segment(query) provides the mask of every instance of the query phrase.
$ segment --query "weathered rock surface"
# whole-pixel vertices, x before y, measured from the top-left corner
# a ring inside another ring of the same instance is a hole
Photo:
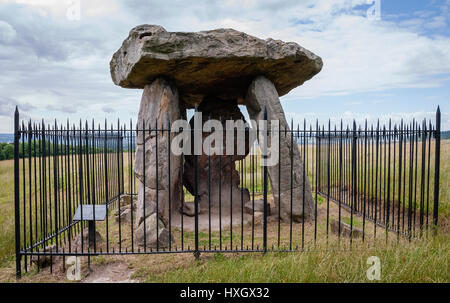
[[[136,239],[136,243],[140,246],[145,246],[152,249],[164,249],[169,247],[169,231],[165,227],[165,225],[162,220],[158,219],[156,213],[154,213],[145,219],[145,225],[143,221],[136,230],[135,235]],[[174,243],[173,235],[171,236],[172,243]]]
[[[184,103],[192,106],[201,102],[204,96],[211,95],[221,96],[230,99],[243,99],[248,87],[255,77],[264,75],[271,80],[274,84],[279,96],[285,95],[291,90],[309,80],[321,70],[323,64],[321,58],[293,42],[286,42],[270,39],[263,40],[247,34],[231,29],[220,29],[197,32],[168,32],[160,26],[154,25],[141,25],[132,29],[120,48],[114,55],[110,63],[111,76],[115,84],[127,88],[143,88],[154,79],[162,75],[166,76],[175,82]]]
[[[167,131],[151,131],[150,128],[167,129],[169,121],[174,121],[181,118],[181,106],[179,101],[177,89],[169,82],[161,78],[158,78],[149,85],[145,86],[140,106],[138,117],[138,131],[136,141],[137,145],[134,169],[137,177],[140,181],[137,203],[136,225],[141,224],[144,219],[153,213],[158,209],[160,218],[164,221],[168,221],[169,207],[169,196],[173,207],[177,209],[180,205],[181,195],[180,156],[177,156],[171,152],[169,154],[169,135],[171,139],[176,135]]]
[[[134,212],[136,209],[136,204],[133,204],[131,207],[131,204],[127,204],[129,205],[121,206],[120,209],[117,209],[114,214],[116,216],[128,209],[133,209]]]
[[[209,156],[203,153],[197,156],[198,178],[198,195],[200,211],[203,212],[208,211],[209,205],[215,207],[220,203],[225,206],[229,206],[231,201],[238,207],[246,203],[250,198],[248,190],[240,188],[240,175],[236,167],[237,161],[244,159],[249,152],[249,146],[248,137],[243,136],[245,140],[244,142],[239,142],[237,132],[235,129],[234,134],[234,155],[226,155],[226,144],[227,136],[226,131],[222,133],[223,142],[222,143],[221,153]],[[240,111],[236,101],[228,100],[223,100],[216,97],[214,98],[206,98],[198,108],[198,112],[202,112],[202,124],[211,119],[220,121],[224,130],[226,129],[225,120],[231,120],[236,121],[240,120],[244,122],[245,118]],[[195,179],[194,170],[194,144],[191,144],[192,150],[191,155],[185,155],[185,160],[183,180],[183,184],[190,193],[194,194]],[[210,136],[212,132],[202,132],[202,145],[206,137]],[[239,144],[244,144],[243,149],[243,154],[239,155],[237,151]],[[191,128],[194,128],[194,116],[190,121]]]
[[[313,199],[309,180],[307,176],[303,182],[303,173],[304,165],[295,141],[291,138],[292,134],[289,132],[285,135],[280,136],[280,141],[279,152],[281,156],[280,162],[276,165],[268,166],[268,173],[274,198],[275,213],[278,213],[278,207],[280,207],[280,216],[282,220],[290,221],[291,216],[291,178],[292,180],[292,221],[299,222],[303,216],[306,218],[310,216],[313,210]],[[255,79],[249,87],[245,102],[250,118],[257,122],[264,119],[264,108],[267,108],[267,121],[279,120],[281,130],[289,129],[279,98],[276,88],[272,82],[265,77],[261,76]],[[291,149],[293,153],[292,174],[291,176]],[[294,145],[292,148],[291,140]],[[303,211],[303,203],[304,205],[304,214]]]
[[[115,221],[118,222],[120,221],[121,225],[123,223],[131,223],[132,219],[132,212],[131,208],[125,208],[120,214],[115,216]]]
[[[251,220],[250,223],[255,225],[255,226],[263,224],[264,217],[264,213],[262,212],[255,212],[254,214],[253,223]]]
[[[94,248],[94,245],[99,245],[99,244],[102,240],[101,234],[97,231],[95,233],[95,240],[93,239],[89,239],[89,232],[88,228],[85,228],[85,230],[77,236],[74,243],[78,250],[81,250],[83,246],[84,251],[88,249],[88,247]]]
[[[255,200],[254,203],[254,209],[253,206],[253,201],[250,201],[246,203],[244,207],[244,211],[249,214],[251,214],[254,212],[264,212],[264,200]],[[267,207],[267,213],[269,217],[271,214],[271,206],[268,202]]]
[[[186,203],[186,201],[181,209],[180,207],[180,212],[184,214],[184,215],[191,216],[189,217],[195,216],[195,207],[194,203],[190,202]]]
[[[136,214],[135,219],[136,227],[147,217],[152,214],[156,212],[156,190],[154,190],[144,186],[142,182],[141,184],[140,182],[138,192],[138,200]],[[160,202],[159,197],[157,202],[162,204],[165,202]]]
[[[349,238],[351,237],[353,238],[357,238],[362,237],[363,233],[362,230],[354,226],[352,227],[348,224],[344,222],[340,222],[337,220],[332,220],[331,225],[330,223],[332,233],[339,235],[339,224],[340,226],[340,230],[341,236]]]
[[[120,196],[120,203],[121,207],[124,206],[130,205],[133,201],[133,207],[135,206],[136,200],[136,196],[134,195],[124,194]]]

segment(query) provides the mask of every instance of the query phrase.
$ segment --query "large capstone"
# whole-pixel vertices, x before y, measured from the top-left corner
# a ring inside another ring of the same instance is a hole
[[[115,84],[128,88],[143,88],[154,79],[162,75],[171,79],[176,83],[182,101],[189,106],[200,103],[205,96],[212,95],[224,97],[230,100],[243,100],[249,85],[258,75],[264,75],[274,83],[279,96],[285,95],[294,88],[309,80],[322,69],[322,59],[296,43],[270,39],[263,40],[239,31],[231,29],[220,29],[197,32],[167,32],[163,27],[155,25],[140,25],[131,30],[127,39],[123,42],[122,46],[114,55],[110,63],[111,76]]]

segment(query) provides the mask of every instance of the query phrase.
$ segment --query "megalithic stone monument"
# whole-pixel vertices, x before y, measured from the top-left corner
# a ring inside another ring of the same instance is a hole
[[[114,54],[110,64],[111,75],[114,83],[125,88],[133,88],[144,89],[137,125],[151,125],[157,120],[161,127],[167,117],[172,121],[186,117],[185,109],[207,102],[201,106],[208,109],[208,115],[218,117],[223,112],[233,113],[233,119],[244,119],[237,105],[246,105],[251,118],[255,120],[262,119],[263,109],[267,109],[269,120],[278,119],[283,130],[288,127],[279,98],[319,73],[322,67],[322,59],[295,43],[269,39],[263,40],[232,29],[220,29],[197,32],[167,32],[163,27],[155,25],[141,25],[132,29],[119,50]],[[147,246],[156,246],[154,228],[158,225],[159,233],[166,233],[168,210],[168,184],[174,190],[181,187],[181,181],[191,189],[192,173],[185,174],[183,178],[174,176],[181,168],[175,164],[181,162],[179,157],[171,158],[172,171],[171,180],[167,180],[167,161],[162,160],[156,168],[156,162],[146,159],[145,164],[142,158],[145,140],[145,153],[150,158],[167,153],[163,146],[156,148],[153,135],[150,131],[147,136],[138,135],[135,171],[140,181],[136,223],[141,230],[144,220],[150,220],[146,240]],[[285,137],[281,145],[281,179],[278,178],[278,166],[270,167],[268,171],[274,193],[275,207],[280,206],[280,214],[283,221],[293,218],[295,222],[312,214],[313,205],[310,185],[307,179],[303,182],[303,163],[297,148],[293,147],[293,184],[292,197],[293,205],[291,213],[290,175],[285,168],[290,167],[289,151],[291,147],[290,138]],[[160,186],[158,193],[158,220],[153,216],[156,212],[155,173],[158,168]],[[181,191],[171,193],[172,210],[179,210]],[[161,234],[159,247],[167,246],[168,242],[166,234]],[[198,171],[206,171],[207,160],[198,162]],[[239,178],[233,163],[225,170]],[[232,191],[239,190],[239,179],[231,181]],[[139,233],[138,244],[142,244],[142,229]],[[217,108],[210,105],[217,99]],[[186,168],[192,165],[187,157]],[[214,166],[217,171],[225,167]],[[232,157],[234,162],[242,157]],[[282,186],[278,193],[278,182]],[[146,170],[144,183],[143,174]]]
[[[276,211],[283,220],[289,221],[292,214],[292,220],[297,222],[303,217],[307,217],[312,214],[313,208],[313,199],[309,180],[297,147],[297,143],[290,132],[282,132],[279,141],[279,164],[268,166],[268,173],[275,203]],[[270,80],[263,76],[259,76],[250,84],[245,101],[250,118],[258,122],[264,118],[264,109],[267,109],[267,121],[277,120],[281,130],[289,129],[275,86]],[[291,150],[293,154],[291,158]]]

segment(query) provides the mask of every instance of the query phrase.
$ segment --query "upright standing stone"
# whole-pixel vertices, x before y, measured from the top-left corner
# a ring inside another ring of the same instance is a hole
[[[234,130],[234,155],[226,155],[226,146],[227,134],[224,130],[222,134],[223,138],[223,142],[214,142],[217,144],[221,143],[221,152],[209,156],[203,152],[202,154],[197,156],[198,182],[197,181],[198,199],[200,208],[200,212],[206,213],[209,207],[216,208],[220,203],[224,212],[230,209],[230,205],[233,204],[232,208],[237,209],[249,201],[250,197],[249,192],[246,188],[240,188],[240,173],[237,169],[236,164],[247,156],[250,150],[247,136],[243,142],[239,142],[237,130]],[[197,109],[202,113],[202,125],[208,120],[213,119],[221,122],[223,129],[226,130],[226,120],[245,123],[245,119],[240,110],[236,100],[223,100],[217,97],[206,97]],[[194,172],[195,168],[194,163],[194,147],[192,143],[191,150],[191,155],[185,155],[185,159],[183,180],[183,184],[190,193],[194,195],[195,177]],[[204,131],[202,134],[202,145],[207,137],[212,133]],[[243,154],[237,153],[239,144],[243,144]],[[190,122],[191,128],[194,128],[194,116]],[[190,209],[182,209],[186,213]],[[192,136],[191,143],[194,140]]]
[[[291,199],[292,201],[292,220],[298,222],[302,217],[306,218],[312,214],[313,208],[313,201],[310,184],[306,174],[305,180],[303,180],[303,173],[304,165],[300,156],[296,141],[291,138],[292,134],[288,132],[285,136],[283,132],[280,137],[280,153],[281,157],[280,162],[276,165],[267,167],[275,204],[274,214],[278,214],[278,206],[280,213],[281,219],[289,221],[291,216]],[[268,79],[262,76],[258,76],[249,86],[245,102],[250,118],[258,122],[264,118],[264,109],[267,108],[267,121],[279,120],[281,130],[289,129],[279,98],[277,91],[273,83]],[[293,160],[292,171],[291,168],[291,156],[290,158],[291,147],[293,152],[292,158]],[[295,143],[292,149],[291,139]],[[292,192],[291,189],[291,175],[292,177]],[[304,204],[304,215],[303,212],[303,202]]]
[[[158,208],[159,218],[167,225],[169,214],[169,200],[173,209],[179,209],[181,201],[181,194],[180,157],[169,151],[169,121],[174,121],[181,118],[181,109],[177,89],[171,84],[162,78],[158,78],[149,85],[145,85],[138,116],[138,131],[136,141],[137,145],[134,170],[139,181],[139,190],[137,203],[136,226],[140,226],[146,218],[153,214]],[[153,245],[150,240],[156,238],[151,233],[147,237],[147,245]],[[167,130],[155,132],[155,128]],[[170,141],[175,134],[170,133]],[[143,241],[141,236],[138,240]]]

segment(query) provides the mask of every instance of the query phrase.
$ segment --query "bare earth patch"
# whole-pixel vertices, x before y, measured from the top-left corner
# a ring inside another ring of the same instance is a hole
[[[127,264],[123,262],[117,261],[118,262],[103,264],[96,264],[91,266],[91,272],[80,282],[85,283],[137,283],[138,281],[130,278],[134,272]]]

